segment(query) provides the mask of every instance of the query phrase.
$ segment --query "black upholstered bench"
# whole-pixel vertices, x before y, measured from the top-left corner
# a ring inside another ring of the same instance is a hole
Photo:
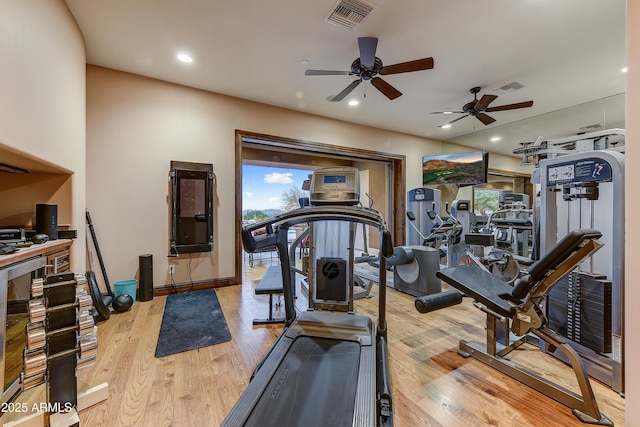
[[[270,266],[266,271],[256,287],[255,290],[255,295],[262,295],[269,294],[269,311],[268,318],[261,319],[257,318],[253,320],[253,325],[280,323],[284,323],[284,317],[278,318],[273,318],[273,295],[283,294],[283,284],[281,267],[278,265],[276,266]],[[278,306],[279,302],[275,304]]]

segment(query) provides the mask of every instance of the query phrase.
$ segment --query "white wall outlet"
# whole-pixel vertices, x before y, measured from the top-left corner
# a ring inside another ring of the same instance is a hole
[[[173,265],[169,265],[169,271],[168,269],[170,275],[174,274],[175,268],[175,266]]]

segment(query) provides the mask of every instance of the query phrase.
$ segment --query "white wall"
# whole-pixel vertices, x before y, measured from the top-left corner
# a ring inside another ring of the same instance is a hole
[[[240,183],[235,183],[235,130],[241,130],[301,140],[407,155],[407,187],[420,185],[422,155],[444,151],[440,142],[296,112],[90,65],[87,71],[87,205],[94,221],[101,248],[111,281],[136,277],[139,254],[152,253],[154,262],[154,286],[169,284],[168,263],[177,263],[175,278],[177,282],[188,282],[189,258],[167,259],[168,245],[168,173],[171,160],[213,163],[216,178],[215,235],[215,250],[213,254],[194,255],[191,261],[191,278],[196,281],[234,277],[235,245],[235,192]],[[516,167],[520,159],[495,157],[502,170]]]
[[[72,260],[74,271],[85,271],[85,222],[84,218],[85,198],[85,48],[83,38],[71,14],[62,0],[3,0],[0,5],[0,148],[10,152],[17,152],[71,172],[71,206],[62,208],[66,211],[71,210],[70,225],[78,230],[78,240],[72,247]],[[34,200],[33,209],[39,201]]]
[[[637,358],[640,353],[640,341],[639,337],[640,321],[640,312],[634,304],[640,300],[640,287],[638,281],[640,274],[640,265],[637,261],[638,245],[640,241],[640,221],[636,220],[640,209],[640,200],[635,185],[640,182],[640,168],[635,167],[635,163],[640,161],[640,149],[638,145],[640,139],[640,0],[627,0],[627,65],[626,122],[626,130],[627,134],[625,179],[626,185],[625,216],[625,255],[626,259],[625,268],[625,352],[626,370],[625,374],[626,410],[625,418],[627,426],[633,427],[640,426],[640,365]]]

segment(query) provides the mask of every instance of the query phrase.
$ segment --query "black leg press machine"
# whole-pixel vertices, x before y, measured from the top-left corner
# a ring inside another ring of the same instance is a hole
[[[579,229],[570,232],[563,238],[529,269],[528,275],[521,277],[513,287],[475,264],[437,271],[437,276],[456,289],[417,298],[415,302],[416,309],[423,314],[462,303],[463,295],[472,298],[474,306],[487,314],[487,337],[485,346],[460,341],[458,353],[464,357],[472,357],[523,383],[572,409],[573,414],[584,423],[604,425],[613,425],[612,421],[599,411],[584,365],[580,356],[564,337],[549,329],[543,305],[550,290],[556,283],[602,246],[599,240],[601,233],[590,229]],[[580,395],[548,380],[528,369],[522,368],[504,357],[524,343],[549,346],[563,352],[574,370],[580,390]]]

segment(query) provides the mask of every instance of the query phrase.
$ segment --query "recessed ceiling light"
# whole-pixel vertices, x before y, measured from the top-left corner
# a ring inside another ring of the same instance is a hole
[[[193,61],[192,57],[187,54],[182,53],[177,55],[177,59],[185,63],[189,63],[193,62]]]
[[[353,106],[355,106],[359,105],[359,101],[357,100],[350,100],[348,103],[348,105]]]
[[[491,143],[492,142],[496,142],[501,140],[501,138],[497,136],[495,137],[490,138]]]
[[[444,111],[443,114],[451,114],[454,112],[448,111]]]
[[[309,64],[309,60],[305,59],[304,59],[300,60],[300,62],[301,64],[306,66],[307,65]]]
[[[629,68],[625,67],[623,68],[622,68],[621,72],[625,73],[629,70],[627,69]]]
[[[447,129],[451,127],[451,124],[446,124],[438,126],[441,127],[443,129]]]

